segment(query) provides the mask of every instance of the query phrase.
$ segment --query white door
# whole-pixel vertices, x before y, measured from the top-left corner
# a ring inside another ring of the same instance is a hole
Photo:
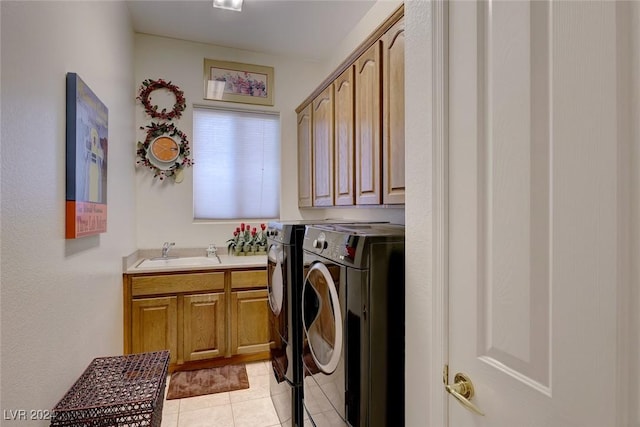
[[[449,427],[483,426],[498,427],[611,427],[620,422],[616,414],[620,388],[616,368],[621,346],[617,338],[620,273],[623,202],[616,196],[620,183],[620,145],[617,126],[616,81],[616,4],[612,2],[562,1],[555,2],[495,1],[483,2],[451,1],[449,9],[449,385],[458,371],[468,375],[476,389],[471,401],[485,416],[464,407],[451,395],[448,399]]]

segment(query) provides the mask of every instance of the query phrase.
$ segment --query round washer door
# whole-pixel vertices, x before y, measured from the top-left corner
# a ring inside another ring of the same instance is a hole
[[[302,296],[302,310],[303,326],[312,358],[319,369],[326,374],[331,374],[336,370],[341,356],[343,343],[343,322],[341,314],[338,291],[328,268],[322,262],[315,262],[310,268],[305,279]]]
[[[268,267],[269,271],[268,282],[268,297],[270,308],[275,315],[279,315],[283,307],[284,289],[284,277],[283,273],[284,253],[281,246],[276,244],[270,246],[268,254]]]

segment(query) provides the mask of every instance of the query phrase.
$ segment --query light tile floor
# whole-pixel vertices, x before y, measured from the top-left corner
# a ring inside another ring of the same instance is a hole
[[[271,370],[269,362],[262,362],[246,363],[250,387],[248,389],[182,399],[165,400],[163,406],[162,427],[281,427],[270,396],[269,385],[269,377]],[[169,383],[169,377],[167,383],[167,390]]]

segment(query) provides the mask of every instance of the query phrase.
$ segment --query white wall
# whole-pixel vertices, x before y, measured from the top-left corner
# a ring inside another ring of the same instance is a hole
[[[137,85],[149,78],[170,80],[184,91],[187,107],[181,118],[175,122],[178,128],[185,132],[192,144],[192,118],[193,104],[217,105],[230,107],[279,111],[281,119],[281,190],[280,215],[281,219],[318,218],[344,218],[382,220],[404,224],[404,208],[343,208],[299,210],[297,206],[297,134],[295,109],[371,32],[396,10],[400,3],[396,0],[384,0],[375,4],[371,10],[336,49],[336,54],[326,62],[317,63],[264,54],[142,34],[135,34],[135,80]],[[140,167],[136,174],[137,200],[137,242],[140,249],[159,248],[165,240],[175,242],[177,247],[206,247],[210,242],[222,247],[238,223],[227,221],[194,222],[192,195],[193,189],[192,168],[186,168],[184,181],[176,185],[171,178],[163,181],[153,178],[152,171]],[[270,107],[203,100],[203,58],[233,61],[275,67],[275,105]],[[151,123],[141,105],[136,105],[136,120],[137,128]],[[137,142],[145,139],[145,131],[137,130]],[[250,221],[256,224],[261,221]]]
[[[432,227],[433,211],[432,174],[433,125],[431,100],[433,95],[431,85],[432,65],[429,47],[431,43],[431,8],[428,1],[410,1],[405,4],[405,137],[406,150],[405,157],[407,187],[406,202],[406,226],[408,230],[406,244],[406,364],[405,368],[406,394],[406,426],[430,426],[429,416],[431,409],[430,382],[441,380],[429,369],[432,355],[443,351],[432,346],[432,275],[432,252],[434,233]]]
[[[133,35],[126,6],[123,2],[17,2],[1,1],[1,165],[1,328],[2,332],[1,369],[2,410],[52,409],[94,357],[122,354],[122,256],[135,250],[134,146],[132,140],[134,133]],[[77,72],[109,109],[108,196],[108,230],[105,234],[74,240],[64,240],[65,202],[65,76],[67,72]],[[47,421],[34,422],[2,420],[3,425],[48,425]]]

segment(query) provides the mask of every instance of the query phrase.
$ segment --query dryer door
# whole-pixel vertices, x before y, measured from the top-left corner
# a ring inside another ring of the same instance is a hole
[[[273,341],[270,350],[271,358],[274,369],[274,378],[278,384],[286,379],[290,384],[293,380],[292,351],[290,344],[289,327],[287,320],[287,279],[284,250],[283,245],[275,243],[270,245],[267,258],[268,274],[267,279],[269,311],[269,322],[271,337]]]
[[[310,266],[304,282],[302,300],[303,298],[302,314],[304,330],[311,355],[318,369],[325,374],[330,374],[334,372],[339,364],[342,353],[343,341],[343,322],[339,299],[338,284],[334,279],[326,265],[321,262],[316,262]]]
[[[269,249],[268,254],[268,298],[270,307],[273,314],[277,316],[281,313],[284,303],[286,284],[285,285],[286,275],[284,270],[285,266],[284,252],[282,245],[272,244]]]

